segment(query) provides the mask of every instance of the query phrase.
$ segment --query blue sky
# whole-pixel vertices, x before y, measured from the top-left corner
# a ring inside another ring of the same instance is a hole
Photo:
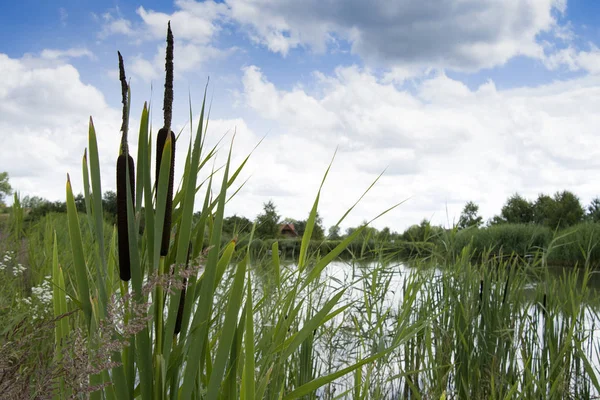
[[[533,200],[540,194],[572,189],[585,204],[600,194],[600,49],[600,2],[552,0],[374,1],[266,0],[97,2],[76,0],[51,2],[23,1],[4,5],[0,23],[0,58],[0,136],[14,144],[0,148],[0,171],[8,170],[13,186],[23,194],[62,200],[66,172],[76,177],[85,143],[87,118],[92,115],[100,135],[105,189],[114,189],[113,166],[119,139],[120,102],[116,52],[121,50],[132,86],[132,127],[136,123],[144,101],[162,104],[165,22],[171,19],[175,40],[175,127],[181,129],[187,124],[187,92],[191,92],[195,110],[199,109],[202,90],[209,75],[213,107],[210,130],[211,141],[235,130],[237,162],[265,136],[244,173],[248,182],[228,211],[253,218],[271,198],[282,216],[300,219],[306,217],[321,178],[335,149],[339,150],[321,202],[325,225],[333,224],[385,167],[388,171],[348,220],[346,227],[369,219],[396,202],[408,200],[374,225],[400,231],[424,218],[447,226],[457,219],[466,201],[477,201],[485,220],[498,213],[505,199],[516,191]],[[155,124],[160,124],[161,107],[154,106]]]

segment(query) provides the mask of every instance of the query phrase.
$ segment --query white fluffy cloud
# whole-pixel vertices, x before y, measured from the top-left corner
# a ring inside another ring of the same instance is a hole
[[[241,95],[248,106],[273,125],[272,129],[278,133],[268,144],[274,162],[275,175],[297,199],[306,199],[305,185],[317,181],[328,160],[328,152],[341,145],[323,201],[327,216],[352,202],[387,165],[387,173],[351,222],[356,223],[407,197],[412,198],[380,223],[400,228],[433,216],[435,223],[446,223],[446,205],[451,219],[457,218],[464,203],[470,200],[478,202],[485,217],[498,213],[505,199],[516,191],[533,198],[540,192],[552,193],[564,189],[572,190],[586,202],[598,194],[597,177],[600,173],[600,151],[597,145],[597,127],[600,123],[600,78],[589,77],[567,82],[558,82],[537,88],[499,91],[491,81],[474,90],[441,74],[421,82],[413,93],[403,90],[357,67],[339,68],[333,76],[318,75],[320,91],[313,94],[300,89],[286,91],[277,88],[254,66],[244,70],[244,89]],[[289,157],[298,162],[288,171],[285,160]],[[333,216],[325,221],[335,223]]]
[[[103,39],[111,35],[124,35],[130,37],[134,43],[140,44],[150,41],[160,41],[152,58],[148,59],[140,54],[132,58],[131,70],[134,76],[145,82],[149,82],[161,76],[164,70],[165,48],[165,40],[168,22],[171,21],[175,31],[175,46],[177,54],[176,74],[180,76],[184,73],[196,69],[208,60],[223,58],[235,51],[235,48],[221,49],[212,45],[213,40],[220,30],[220,24],[226,17],[228,9],[225,4],[215,2],[211,0],[199,2],[191,0],[175,0],[176,11],[170,14],[145,9],[142,5],[136,11],[141,21],[135,23],[122,17],[116,9],[117,17],[109,12],[103,15],[103,24],[99,37]]]
[[[166,23],[170,20],[177,28],[177,39],[196,48],[191,50],[190,63],[194,53],[209,53],[194,63],[196,65],[218,51],[213,48],[220,33],[231,28],[243,33],[254,43],[285,56],[294,48],[307,48],[319,53],[349,44],[351,51],[369,65],[388,68],[388,79],[399,81],[422,73],[430,69],[450,69],[462,71],[475,71],[504,64],[513,57],[522,55],[544,60],[549,56],[544,53],[546,43],[539,39],[540,34],[547,33],[565,41],[572,33],[568,24],[560,24],[556,17],[565,13],[567,3],[563,0],[531,0],[513,1],[491,0],[444,0],[433,3],[416,0],[384,0],[369,2],[358,0],[309,0],[300,2],[293,0],[228,0],[224,2],[187,0],[175,0],[175,10],[171,13],[158,12],[141,6],[136,10],[140,21],[134,23],[109,13],[105,14],[101,37],[119,33],[129,36],[139,43],[149,40],[164,40]]]
[[[310,47],[317,51],[323,51],[332,43],[340,39],[348,41],[354,53],[366,60],[378,62],[390,66],[418,66],[472,70],[499,65],[518,55],[541,57],[544,53],[536,38],[540,33],[558,29],[555,14],[564,12],[567,3],[556,0],[528,0],[518,1],[476,0],[425,2],[417,0],[401,1],[384,0],[371,2],[356,0],[336,0],[324,2],[320,0],[310,0],[299,2],[292,0],[227,0],[232,19],[243,25],[254,40],[266,46],[271,50],[285,55],[291,49],[301,46]]]
[[[119,138],[119,112],[107,106],[103,94],[94,87],[81,82],[78,71],[70,64],[57,64],[52,66],[33,62],[31,56],[26,60],[12,58],[0,53],[0,73],[4,78],[0,83],[0,139],[4,145],[0,147],[0,170],[9,172],[13,187],[25,194],[34,194],[53,199],[63,199],[66,173],[70,172],[75,182],[81,182],[81,158],[87,143],[88,121],[91,115],[96,116],[95,124],[98,134],[103,166],[109,166],[110,154],[116,154]]]

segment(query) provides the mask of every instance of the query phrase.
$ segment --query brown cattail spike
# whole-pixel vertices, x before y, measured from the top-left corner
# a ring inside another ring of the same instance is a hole
[[[173,94],[173,69],[174,71],[173,61],[174,41],[169,20],[168,24],[167,37],[166,59],[165,70],[166,71],[165,88],[163,105],[164,117],[164,128],[171,129]]]
[[[118,239],[119,267],[120,278],[124,281],[129,281],[131,278],[130,264],[129,241],[127,213],[127,191],[126,162],[128,163],[129,173],[130,192],[133,206],[134,200],[134,160],[129,154],[120,154],[117,160],[117,217]]]
[[[178,312],[176,318],[174,333],[175,335],[179,334],[181,330],[182,320],[185,303],[186,289],[187,284],[187,280],[184,276],[183,281],[183,286],[180,300],[178,308]],[[189,269],[190,258],[192,251],[192,243],[190,242],[188,246],[188,250],[186,262],[186,270]]]
[[[118,240],[119,264],[119,273],[122,280],[127,281],[131,280],[127,209],[127,180],[129,179],[132,207],[135,203],[134,190],[135,185],[134,176],[134,162],[128,151],[127,137],[129,112],[128,105],[128,97],[129,89],[126,79],[122,55],[118,51],[119,63],[119,78],[121,83],[123,107],[121,133],[122,131],[120,154],[117,160],[117,218]],[[127,178],[127,167],[129,174]]]

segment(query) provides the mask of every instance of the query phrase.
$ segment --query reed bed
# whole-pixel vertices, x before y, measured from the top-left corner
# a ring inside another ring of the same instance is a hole
[[[196,128],[187,143],[170,131],[174,43],[169,25],[165,91],[165,122],[156,141],[150,128],[148,106],[144,104],[137,136],[138,151],[134,161],[127,142],[130,89],[125,80],[125,63],[121,58],[123,106],[122,144],[117,163],[118,212],[117,227],[108,226],[103,218],[101,181],[96,131],[90,118],[87,147],[82,158],[83,189],[87,212],[78,214],[69,177],[66,184],[67,216],[48,215],[29,239],[31,253],[26,268],[32,282],[24,282],[13,260],[0,273],[7,285],[22,282],[12,294],[16,299],[31,298],[31,286],[46,281],[51,289],[48,315],[39,322],[23,319],[6,330],[0,351],[0,387],[19,388],[10,393],[25,399],[39,397],[109,399],[397,399],[589,398],[600,394],[597,325],[598,295],[591,287],[592,271],[588,268],[551,276],[544,251],[529,263],[514,257],[496,257],[489,251],[474,256],[470,244],[457,249],[454,233],[445,238],[448,250],[445,257],[417,257],[410,267],[392,262],[393,256],[383,244],[369,245],[369,260],[361,260],[359,252],[350,250],[351,261],[341,262],[340,257],[363,234],[364,226],[326,249],[310,247],[320,196],[329,173],[327,168],[308,218],[305,232],[291,264],[279,258],[279,242],[272,242],[270,254],[257,259],[251,250],[252,233],[243,245],[236,240],[222,241],[223,216],[228,199],[237,193],[238,178],[248,158],[238,166],[231,165],[231,148],[220,172],[210,168],[218,149],[205,147],[208,124],[203,101]],[[18,339],[21,330],[50,333],[36,342],[45,358],[35,360]],[[13,210],[11,230],[19,241],[23,237],[22,213],[17,202]],[[184,173],[176,187],[173,162],[184,164]],[[175,161],[174,145],[187,146],[186,158]],[[14,368],[15,360],[25,355],[28,363]],[[199,218],[192,218],[197,201],[201,205]],[[340,224],[353,207],[340,218]]]

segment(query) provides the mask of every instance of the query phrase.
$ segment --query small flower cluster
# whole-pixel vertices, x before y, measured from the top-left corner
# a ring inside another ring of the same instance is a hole
[[[13,274],[16,276],[23,274],[26,269],[22,264],[16,262],[16,257],[14,251],[6,251],[3,256],[0,257],[0,271],[3,271],[7,269],[12,269]]]
[[[21,299],[18,301],[31,309],[31,316],[33,320],[43,319],[43,317],[48,315],[51,309],[53,294],[51,283],[50,276],[46,276],[44,281],[38,286],[32,287],[31,291],[32,296]]]

